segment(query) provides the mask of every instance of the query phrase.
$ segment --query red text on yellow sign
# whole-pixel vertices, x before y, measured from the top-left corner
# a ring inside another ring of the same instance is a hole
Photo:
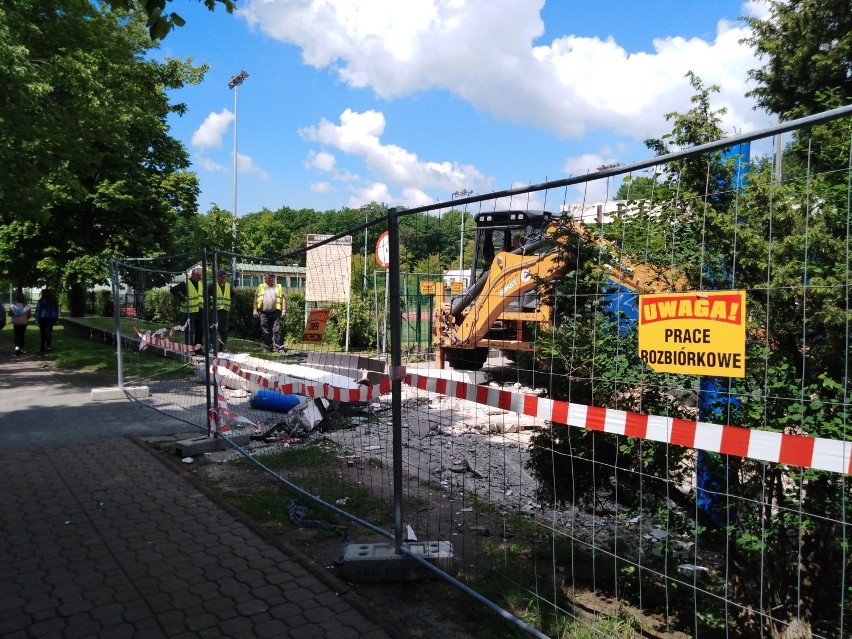
[[[708,291],[686,293],[639,295],[639,357],[656,372],[733,377],[743,377],[745,373],[745,291],[730,291],[718,292]]]

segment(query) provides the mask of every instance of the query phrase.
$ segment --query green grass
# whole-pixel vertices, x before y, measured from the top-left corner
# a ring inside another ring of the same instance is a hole
[[[270,468],[293,468],[297,467],[304,468],[320,468],[339,463],[338,457],[342,450],[339,446],[330,442],[318,442],[311,445],[287,448],[279,452],[257,455],[256,459],[261,463]]]
[[[115,346],[98,339],[93,339],[80,332],[69,329],[58,323],[53,330],[52,352],[44,354],[39,353],[40,336],[38,327],[32,324],[27,329],[25,336],[25,349],[27,356],[41,362],[67,383],[80,386],[91,387],[116,385],[118,377],[117,356]],[[174,373],[180,363],[146,353],[138,354],[126,353],[134,365],[134,375],[138,376],[170,373],[183,375],[187,372]],[[8,342],[10,350],[12,342],[12,331],[10,325],[3,329],[0,339],[4,344]]]
[[[352,483],[338,473],[322,471],[339,467],[342,448],[329,442],[318,441],[305,446],[294,446],[272,454],[258,455],[257,460],[265,466],[273,470],[286,469],[285,474],[298,484],[305,485],[297,479],[303,475],[310,480],[310,493],[328,503],[332,503],[344,496],[347,498],[346,510],[355,515],[376,522],[380,525],[387,515],[388,511],[386,502],[376,497],[364,486]],[[315,518],[340,523],[330,512],[317,508]],[[238,506],[246,511],[248,515],[255,516],[245,508],[251,504],[243,503]],[[241,464],[251,464],[245,460],[241,460]]]
[[[25,339],[25,349],[29,356],[41,361],[67,383],[86,387],[109,386],[116,385],[118,378],[117,350],[113,344],[87,335],[83,332],[65,327],[60,323],[54,327],[52,352],[43,355],[38,353],[40,339],[38,327],[31,323],[27,329]],[[179,361],[161,357],[149,351],[123,348],[123,371],[125,381],[155,377],[162,379],[175,378],[193,374],[190,368],[182,365]],[[112,317],[88,316],[74,319],[76,323],[114,333],[115,321]],[[251,355],[276,361],[287,361],[279,355],[262,352],[261,346],[255,343],[239,340],[240,352],[247,352]],[[10,323],[3,330],[1,340],[12,348],[12,331]],[[141,329],[155,329],[161,326],[142,322],[133,322]],[[177,342],[183,342],[182,332],[176,332],[172,339]]]

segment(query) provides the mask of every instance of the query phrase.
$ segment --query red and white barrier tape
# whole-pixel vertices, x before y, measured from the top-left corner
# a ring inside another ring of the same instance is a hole
[[[259,425],[240,415],[231,408],[223,392],[217,366],[212,366],[212,372],[216,381],[217,392],[216,399],[216,406],[210,409],[209,414],[213,432],[225,434],[229,432],[234,428],[239,428],[241,429],[250,428],[256,432],[261,430]]]
[[[405,382],[420,389],[571,426],[666,443],[746,458],[839,473],[852,474],[852,442],[750,429],[739,427],[635,413],[541,398],[478,385],[408,374]]]
[[[321,397],[338,402],[365,402],[373,400],[390,391],[391,386],[389,377],[383,378],[379,384],[370,386],[360,386],[356,389],[349,389],[331,386],[329,384],[311,383],[295,378],[291,378],[281,375],[277,375],[271,380],[264,376],[244,371],[237,363],[227,359],[213,358],[212,362],[217,366],[221,366],[240,377],[267,389],[275,390],[282,393],[302,395],[316,398]]]
[[[649,440],[745,458],[852,475],[852,442],[800,435],[774,432],[623,411],[542,398],[469,383],[405,373],[404,383],[419,389],[570,426]],[[214,358],[214,363],[259,386],[284,393],[326,398],[334,401],[367,402],[391,391],[391,377],[385,376],[379,384],[351,389],[333,387],[327,384],[312,384],[299,380],[278,376],[273,382],[263,376],[245,372],[237,363],[226,359]],[[158,339],[162,347],[167,342],[176,350],[186,346]]]
[[[156,337],[147,332],[143,334],[138,329],[134,328],[140,340],[139,350],[142,351],[150,345],[158,346],[166,350],[170,350],[183,353],[190,353],[203,348],[201,344],[195,345],[184,344],[171,341],[169,338],[162,338]],[[174,327],[179,329],[180,327]]]

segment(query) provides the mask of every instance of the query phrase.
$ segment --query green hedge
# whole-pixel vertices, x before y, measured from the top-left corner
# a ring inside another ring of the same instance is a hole
[[[170,327],[178,324],[181,320],[178,300],[170,293],[168,289],[156,289],[147,291],[144,298],[144,309],[143,314],[146,321],[162,324],[165,327]]]
[[[238,289],[234,293],[229,320],[229,332],[231,337],[260,342],[262,338],[258,317],[253,316],[254,290],[246,289]],[[182,321],[178,302],[166,288],[147,291],[144,300],[144,319],[168,327],[176,325]],[[353,300],[350,315],[350,334],[349,343],[351,348],[369,348],[375,345],[375,324],[366,307],[360,300]],[[303,293],[291,293],[286,296],[286,305],[287,311],[283,319],[282,326],[285,343],[298,343],[304,330],[305,310],[305,299]],[[334,303],[329,306],[331,312],[323,343],[329,347],[340,348],[345,347],[346,313],[346,304]]]

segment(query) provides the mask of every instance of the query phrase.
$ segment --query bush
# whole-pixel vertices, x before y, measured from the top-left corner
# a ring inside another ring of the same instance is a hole
[[[146,321],[153,322],[167,326],[172,326],[177,324],[180,320],[180,313],[178,301],[167,289],[153,289],[145,292],[143,314]]]
[[[374,320],[369,314],[365,305],[361,300],[352,300],[349,317],[349,347],[359,349],[368,349],[374,346],[375,340]],[[330,346],[344,347],[346,342],[346,331],[347,305],[343,303],[332,303],[329,307],[330,311],[328,325],[324,336],[323,343]]]
[[[229,319],[229,332],[231,336],[252,341],[262,341],[258,318],[253,316],[254,300],[255,293],[254,289],[242,288],[234,291]]]
[[[97,313],[102,316],[109,317],[113,316],[114,312],[114,308],[111,291],[107,290],[100,290],[95,292],[95,301],[94,306]]]
[[[305,326],[305,296],[301,293],[291,293],[286,296],[286,305],[287,311],[283,320],[282,325],[283,338],[286,343],[296,343],[300,342]]]

